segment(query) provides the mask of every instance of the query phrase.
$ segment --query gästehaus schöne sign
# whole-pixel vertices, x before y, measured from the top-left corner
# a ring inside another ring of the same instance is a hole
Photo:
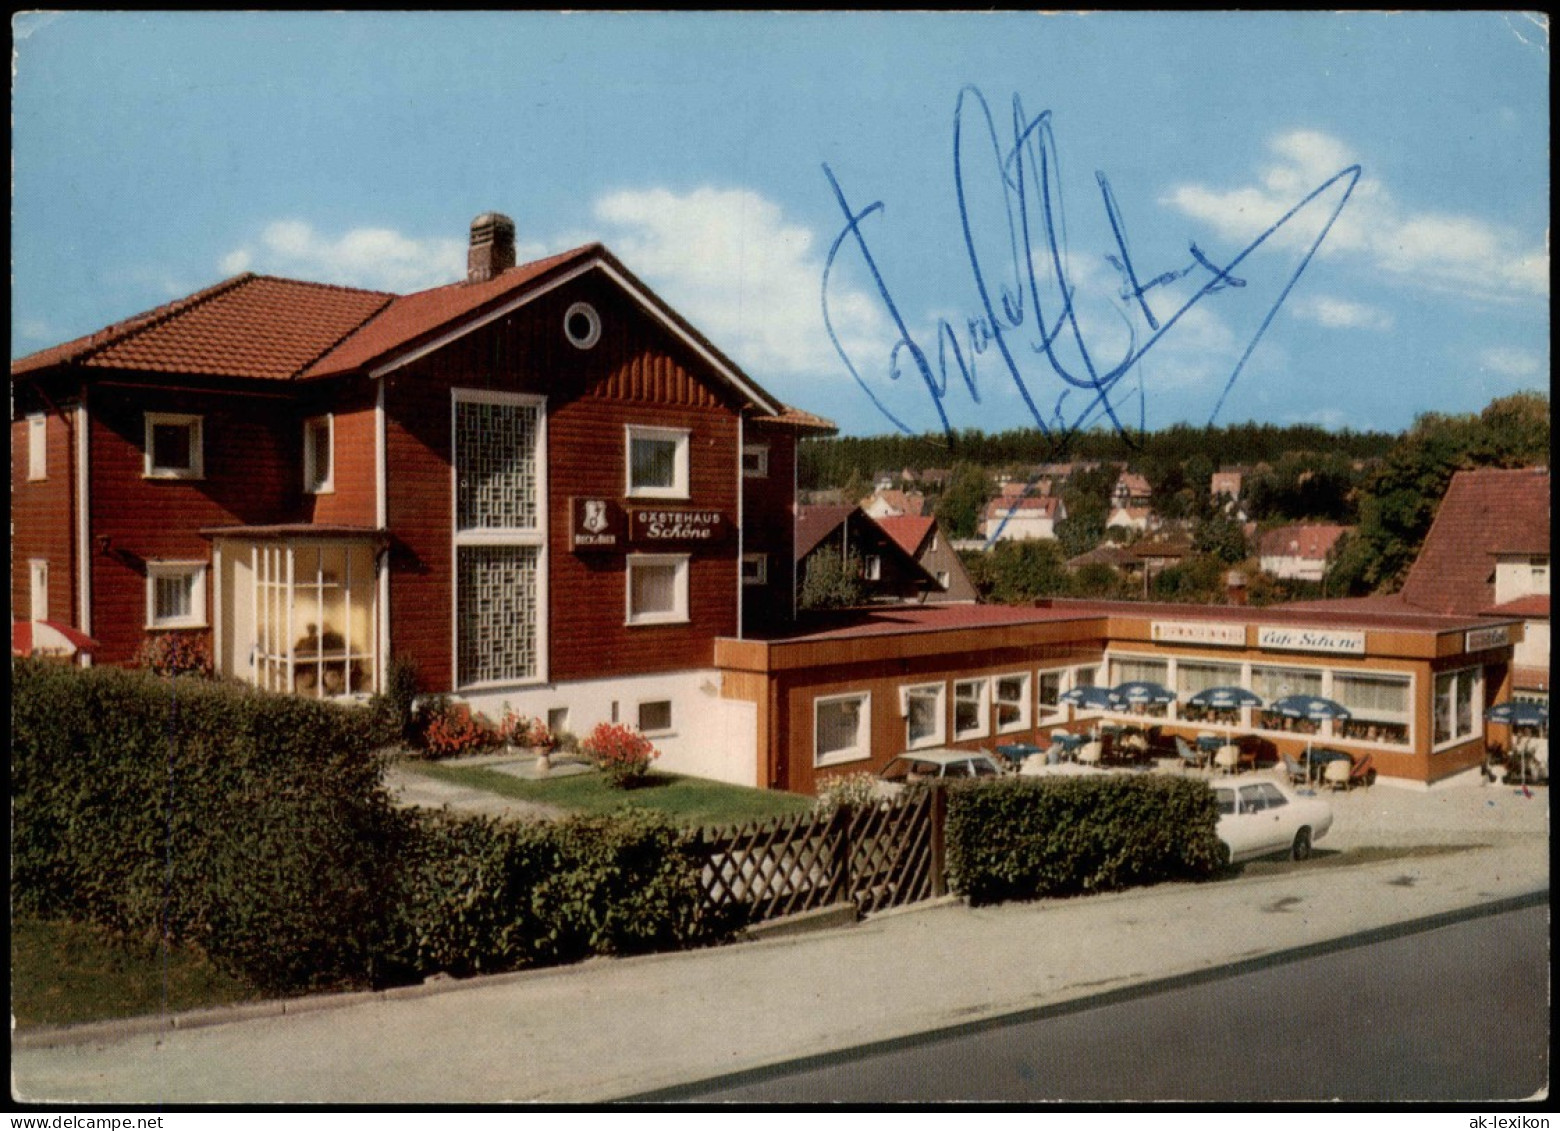
[[[1289,626],[1259,626],[1257,642],[1258,647],[1265,650],[1313,652],[1353,655],[1363,655],[1365,651],[1365,631],[1308,628]]]
[[[683,507],[657,507],[632,508],[629,513],[629,541],[635,547],[692,547],[717,545],[724,541],[731,526],[720,510]]]

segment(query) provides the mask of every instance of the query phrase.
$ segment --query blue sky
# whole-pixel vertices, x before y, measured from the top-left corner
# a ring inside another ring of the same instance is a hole
[[[470,218],[495,209],[516,219],[523,258],[599,239],[773,393],[859,434],[955,427],[1077,426],[1262,421],[1398,430],[1423,411],[1475,412],[1496,395],[1549,385],[1548,25],[1541,15],[1485,14],[555,14],[63,13],[14,18],[13,357],[82,334],[245,270],[404,292],[459,279]]]

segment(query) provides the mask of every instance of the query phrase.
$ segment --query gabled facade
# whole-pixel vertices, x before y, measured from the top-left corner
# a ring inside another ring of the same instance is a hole
[[[1338,541],[1351,528],[1330,524],[1295,524],[1272,529],[1262,535],[1259,544],[1259,563],[1262,570],[1278,578],[1318,582],[1323,580],[1329,557]]]
[[[1066,508],[1060,496],[1025,494],[1023,485],[1013,484],[1003,494],[987,503],[982,516],[981,535],[989,541],[1055,539],[1057,524],[1066,518]]]
[[[958,553],[952,546],[934,516],[905,516],[874,518],[878,525],[937,582],[937,587],[926,594],[925,601],[932,603],[977,601],[978,594]]]
[[[382,687],[393,659],[415,660],[422,691],[453,692],[490,711],[507,704],[580,734],[607,718],[636,724],[656,737],[671,766],[741,781],[751,778],[751,758],[708,765],[710,753],[752,730],[711,693],[714,641],[790,615],[795,584],[791,539],[796,442],[833,426],[775,401],[599,245],[516,266],[513,223],[491,213],[473,223],[468,280],[405,297],[245,274],[189,298],[13,363],[13,609],[40,609],[98,639],[98,662],[129,663],[147,638],[178,630],[202,638],[219,672],[276,690],[315,695],[364,695]]]
[[[831,552],[852,563],[865,587],[869,601],[875,603],[922,602],[941,589],[937,580],[879,524],[858,507],[846,506],[807,506],[798,508],[795,537],[798,586],[805,581],[809,567],[822,554]]]

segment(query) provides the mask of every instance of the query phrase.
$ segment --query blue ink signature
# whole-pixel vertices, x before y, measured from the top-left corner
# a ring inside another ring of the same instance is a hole
[[[982,400],[976,359],[993,354],[998,374],[1012,382],[1038,430],[1061,452],[1075,433],[1105,417],[1131,442],[1113,396],[1119,383],[1204,297],[1248,285],[1234,271],[1326,191],[1346,181],[1342,194],[1262,319],[1227,380],[1208,419],[1212,424],[1264,333],[1333,226],[1361,176],[1361,166],[1351,165],[1322,183],[1222,267],[1194,243],[1189,244],[1190,262],[1143,279],[1131,257],[1125,222],[1107,176],[1095,173],[1116,251],[1104,257],[1122,280],[1116,297],[1142,315],[1148,334],[1138,345],[1138,328],[1123,310],[1130,334],[1126,349],[1111,363],[1099,363],[1077,319],[1076,291],[1067,266],[1067,243],[1058,174],[1059,156],[1048,111],[1029,118],[1016,94],[1012,104],[1011,143],[1000,137],[990,106],[979,89],[967,85],[959,94],[954,116],[953,170],[964,248],[979,299],[979,312],[964,319],[963,336],[947,318],[935,323],[935,363],[909,326],[869,245],[862,221],[885,209],[882,200],[855,209],[828,163],[822,167],[845,221],[829,250],[822,277],[822,310],[827,333],[846,368],[878,409],[901,433],[915,433],[870,387],[838,336],[830,306],[830,284],[837,261],[849,245],[856,250],[897,336],[887,359],[889,380],[898,382],[909,370],[923,384],[950,445],[955,436],[944,404],[961,388],[975,404]],[[990,172],[999,178],[1002,206],[992,223],[1001,251],[993,258],[979,252],[965,166],[966,130],[977,150],[989,145]],[[1195,276],[1203,280],[1191,297],[1164,316],[1152,307],[1156,289]],[[1063,385],[1048,413],[1035,397],[1047,371]],[[1062,404],[1074,391],[1087,398],[1085,407],[1068,419]],[[1051,310],[1042,301],[1042,289],[1058,295]],[[1025,373],[1036,357],[1043,359],[1039,375]],[[1037,272],[1037,254],[1047,266]]]

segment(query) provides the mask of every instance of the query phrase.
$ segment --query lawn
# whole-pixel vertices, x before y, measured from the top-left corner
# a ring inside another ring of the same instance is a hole
[[[665,814],[681,825],[703,827],[727,825],[795,814],[810,809],[814,801],[809,797],[773,790],[760,790],[684,776],[652,772],[644,786],[628,790],[616,789],[597,771],[539,780],[522,779],[490,768],[408,760],[401,765],[411,771],[440,780],[512,798],[551,805],[574,812],[604,814],[631,806]]]
[[[165,953],[158,944],[124,939],[92,926],[19,917],[12,923],[12,1011],[18,1029],[177,1011],[226,1004],[260,996],[251,987],[214,969],[202,956],[179,948]]]

